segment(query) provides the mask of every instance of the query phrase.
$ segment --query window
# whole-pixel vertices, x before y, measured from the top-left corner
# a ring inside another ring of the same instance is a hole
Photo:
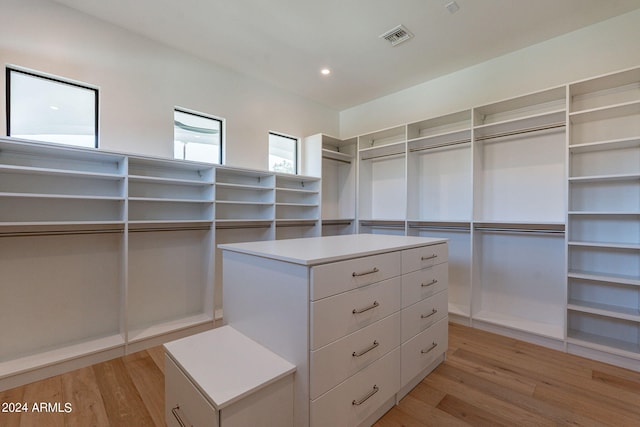
[[[269,169],[270,171],[294,174],[298,173],[297,158],[298,139],[294,137],[269,132]]]
[[[211,117],[198,113],[175,109],[174,114],[174,158],[179,159],[221,164],[222,158],[222,138],[223,120]]]
[[[6,67],[6,95],[7,135],[12,137],[86,147],[98,148],[98,89],[52,77]]]

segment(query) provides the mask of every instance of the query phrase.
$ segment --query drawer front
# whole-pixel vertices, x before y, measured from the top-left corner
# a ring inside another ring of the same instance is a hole
[[[403,274],[418,270],[448,261],[448,248],[447,243],[440,243],[442,244],[431,245],[402,251],[402,272]]]
[[[311,349],[316,350],[334,341],[386,317],[400,310],[401,281],[399,276],[381,282],[355,289],[351,291],[317,301],[311,303]]]
[[[419,301],[434,295],[448,287],[448,263],[443,263],[430,267],[412,272],[402,276],[402,308],[407,307]]]
[[[448,349],[448,319],[446,316],[430,328],[424,331],[401,346],[402,358],[402,372],[401,376],[402,386],[406,385],[409,382],[417,375],[432,363]]]
[[[318,350],[310,352],[310,371],[311,399],[315,399],[360,370],[374,362],[382,356],[400,345],[400,311],[342,338]]]
[[[397,393],[400,387],[400,349],[398,347],[371,365],[356,374],[316,400],[311,401],[311,427],[342,426],[354,426],[358,425],[389,399]]]
[[[312,267],[311,272],[311,300],[317,300],[343,292],[400,275],[401,252],[397,251],[383,254],[326,264]]]
[[[181,424],[178,420],[178,416],[184,425],[219,427],[218,414],[214,407],[208,402],[202,394],[170,357],[165,354],[165,419],[168,427],[181,427]]]
[[[419,333],[430,327],[443,318],[447,316],[448,312],[448,292],[445,290],[431,297],[421,301],[413,305],[402,310],[402,341],[403,343],[410,339]]]

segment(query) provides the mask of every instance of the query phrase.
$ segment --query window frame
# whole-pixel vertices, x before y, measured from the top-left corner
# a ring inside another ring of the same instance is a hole
[[[174,106],[173,113],[174,123],[173,127],[174,133],[173,138],[174,152],[175,154],[175,113],[177,112],[191,115],[206,119],[214,120],[220,122],[220,132],[219,157],[219,162],[202,162],[205,163],[209,163],[215,165],[224,165],[224,150],[226,131],[225,133],[226,121],[224,118],[182,107]],[[193,161],[183,158],[176,158],[174,153],[174,160]]]
[[[268,134],[270,137],[271,135],[283,138],[289,139],[295,142],[294,147],[294,172],[290,175],[299,175],[300,167],[299,162],[300,164],[299,152],[300,138],[295,136],[289,135],[281,132],[269,131]],[[271,165],[268,163],[268,169],[270,172],[279,173],[290,174],[286,172],[278,172],[271,169]],[[271,148],[269,144],[269,151],[268,155],[271,156]]]
[[[75,81],[61,77],[35,71],[29,70],[14,66],[7,65],[5,68],[5,75],[6,129],[6,133],[7,137],[11,137],[11,76],[12,72],[19,73],[33,77],[75,87],[92,91],[94,94],[94,115],[95,119],[94,128],[94,144],[93,148],[99,149],[99,90],[97,87]],[[88,147],[74,144],[68,144],[52,141],[39,141],[52,144],[63,145],[82,148]]]

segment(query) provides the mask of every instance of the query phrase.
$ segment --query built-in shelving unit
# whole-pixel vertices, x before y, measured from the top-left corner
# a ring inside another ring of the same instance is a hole
[[[472,311],[474,324],[520,331],[555,341],[559,347],[564,339],[564,306],[565,284],[564,263],[565,239],[566,190],[564,186],[566,149],[566,87],[560,87],[478,107],[473,109],[474,171],[474,223],[473,255],[474,263]]]
[[[0,322],[15,325],[0,332],[0,389],[5,389],[91,363],[122,355],[213,327],[215,318],[221,315],[222,290],[220,258],[216,244],[320,235],[320,178],[275,174],[270,172],[232,168],[196,162],[134,156],[6,138],[0,140],[0,263],[3,280],[0,290]]]
[[[571,351],[606,360],[613,354],[625,365],[629,365],[628,360],[640,361],[640,68],[582,81],[569,85],[569,150],[568,274],[567,309],[567,340]]]
[[[126,157],[119,155],[110,155],[72,149],[52,149],[45,145],[0,140],[0,268],[2,279],[0,290],[0,323],[6,326],[0,330],[0,378],[9,378],[17,373],[24,373],[37,368],[77,357],[87,352],[101,351],[113,355],[113,348],[122,348],[125,342],[124,315],[121,302],[125,287],[122,252],[125,245],[126,183]]]
[[[275,179],[276,235],[277,239],[297,237],[314,237],[321,235],[320,218],[320,190],[321,184],[319,178],[290,175],[276,175]]]
[[[356,197],[357,137],[344,140],[322,134],[317,134],[304,139],[305,154],[304,158],[305,174],[313,176],[322,177],[320,185],[321,227],[321,235],[326,236],[331,235],[352,234],[356,232]]]
[[[406,143],[407,137],[406,126],[399,126],[363,135],[358,137],[358,229],[359,233],[405,234],[406,204]]]

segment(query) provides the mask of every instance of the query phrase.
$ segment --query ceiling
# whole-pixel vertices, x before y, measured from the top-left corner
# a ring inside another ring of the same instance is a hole
[[[460,10],[451,14],[446,6],[450,0],[110,0],[52,0],[122,27],[338,110],[342,110],[437,77],[639,8],[640,0],[456,0]],[[378,36],[402,23],[416,36],[394,47]],[[321,67],[329,67],[332,72],[328,77],[320,74]]]

